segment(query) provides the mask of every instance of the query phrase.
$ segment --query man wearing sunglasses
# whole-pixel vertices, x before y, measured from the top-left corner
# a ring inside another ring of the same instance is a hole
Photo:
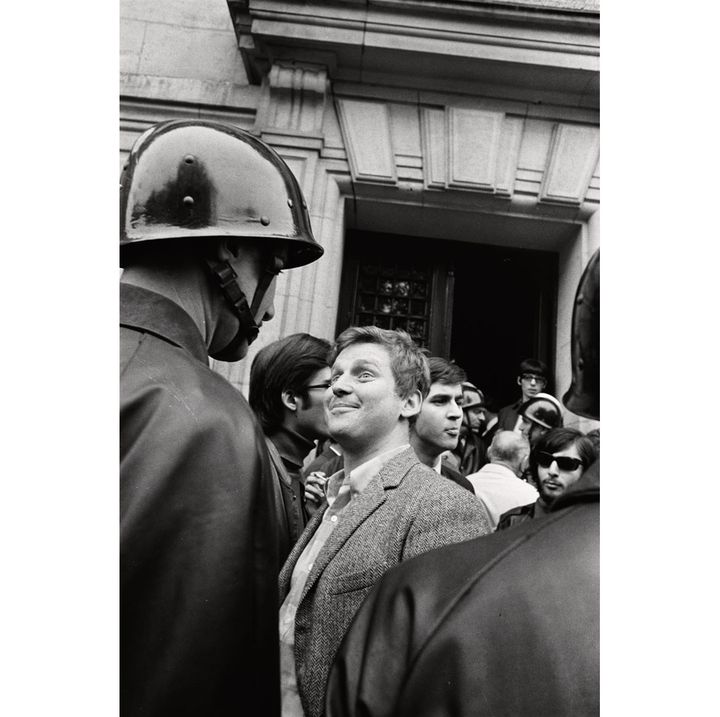
[[[530,456],[530,473],[540,495],[535,502],[509,510],[502,515],[497,526],[497,530],[503,530],[530,519],[548,514],[553,503],[578,481],[585,469],[594,462],[596,455],[592,440],[579,431],[571,428],[556,428],[545,434],[539,441]]]
[[[275,504],[279,542],[281,567],[304,528],[309,517],[304,504],[304,482],[301,476],[301,470],[306,457],[315,446],[315,441],[329,437],[323,402],[324,394],[329,385],[330,371],[327,360],[331,346],[329,342],[306,333],[297,333],[270,343],[258,352],[251,367],[249,392],[249,403],[259,419],[265,436],[274,474]]]

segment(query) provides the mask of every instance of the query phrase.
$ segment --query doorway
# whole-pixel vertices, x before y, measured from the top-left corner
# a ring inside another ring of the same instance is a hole
[[[492,410],[515,401],[520,393],[516,383],[517,366],[524,358],[535,357],[545,361],[553,374],[557,281],[557,256],[554,252],[506,248],[472,243],[349,230],[347,235],[336,333],[351,325],[373,325],[407,330],[415,340],[432,354],[454,359],[467,373],[470,380],[483,390]],[[554,391],[550,383],[545,390]]]

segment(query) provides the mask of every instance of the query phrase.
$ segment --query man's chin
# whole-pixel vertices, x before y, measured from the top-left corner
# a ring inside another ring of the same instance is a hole
[[[211,353],[209,352],[210,357],[217,361],[231,363],[236,362],[246,357],[249,350],[248,341],[244,340],[232,348],[226,347],[220,350]]]

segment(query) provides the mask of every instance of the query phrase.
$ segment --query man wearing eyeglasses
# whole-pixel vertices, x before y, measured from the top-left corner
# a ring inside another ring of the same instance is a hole
[[[251,367],[249,394],[249,402],[260,422],[265,435],[274,475],[275,509],[280,552],[279,570],[302,532],[309,518],[304,502],[304,483],[300,474],[305,458],[315,446],[315,441],[327,438],[328,434],[323,402],[325,392],[329,385],[330,371],[327,361],[330,342],[305,333],[296,333],[271,343],[258,352]]]
[[[531,398],[544,390],[547,384],[548,374],[548,367],[543,361],[533,358],[527,358],[520,363],[517,379],[517,383],[521,390],[521,397],[514,403],[499,409],[495,431],[506,430],[520,431],[522,422],[519,412],[520,407]]]

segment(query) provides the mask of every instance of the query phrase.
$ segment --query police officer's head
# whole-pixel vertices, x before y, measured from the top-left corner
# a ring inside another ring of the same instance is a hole
[[[261,321],[272,317],[275,279],[280,270],[305,265],[319,258],[324,253],[312,235],[308,212],[298,184],[284,161],[270,147],[248,133],[225,123],[195,120],[161,122],[143,133],[133,146],[121,176],[120,211],[120,259],[122,267],[145,266],[161,271],[168,267],[195,265],[202,266],[231,318],[224,323],[233,325],[222,345],[210,346],[211,355],[220,360],[236,360],[246,354],[248,345],[256,338]]]
[[[463,399],[462,407],[463,411],[463,426],[466,431],[471,431],[477,434],[483,431],[485,424],[485,405],[484,394],[471,382],[466,381],[462,383]]]
[[[552,429],[563,426],[562,408],[557,399],[549,394],[539,393],[521,405],[519,413],[522,419],[521,431],[533,448],[540,438]]]
[[[588,263],[578,285],[572,319],[572,380],[571,387],[563,397],[563,401],[568,410],[578,415],[597,420],[600,419],[600,250],[598,249]]]

